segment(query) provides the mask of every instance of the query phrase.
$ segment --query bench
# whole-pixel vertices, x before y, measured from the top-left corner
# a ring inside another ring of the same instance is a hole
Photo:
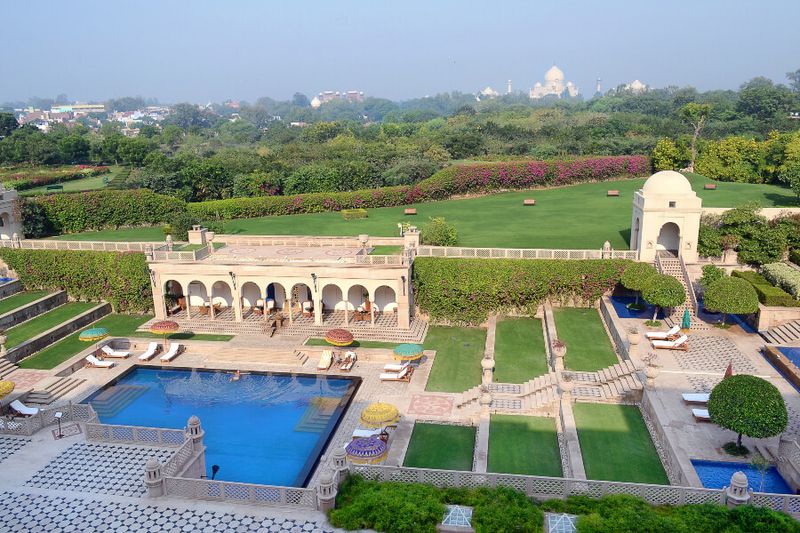
[[[530,198],[528,199],[524,199],[523,201],[523,205],[526,206],[534,206],[537,204],[536,203],[535,199]]]
[[[404,215],[417,215],[417,210],[414,208],[408,208],[404,209]]]
[[[705,184],[704,187],[705,190],[716,190],[717,186],[716,184],[712,184],[708,183],[710,184]]]
[[[63,185],[47,185],[46,188],[46,190],[62,190],[63,192]]]
[[[610,197],[619,197],[620,195],[619,190],[608,190],[607,192],[607,196]]]

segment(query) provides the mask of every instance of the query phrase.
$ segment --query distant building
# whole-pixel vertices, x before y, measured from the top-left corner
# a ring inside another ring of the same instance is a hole
[[[104,104],[68,104],[64,105],[56,105],[51,107],[51,113],[81,113],[85,114],[94,113],[105,113],[106,109]]]
[[[531,99],[538,99],[549,96],[555,96],[559,98],[566,97],[576,97],[579,93],[578,89],[571,81],[564,83],[565,75],[555,64],[544,74],[544,83],[537,82],[530,91],[529,95]]]
[[[492,87],[488,86],[480,91],[478,95],[479,99],[491,99],[495,98],[499,96],[499,92],[495,90]]]
[[[624,85],[624,89],[629,92],[633,94],[641,94],[648,91],[649,87],[637,79]]]
[[[311,107],[315,109],[326,103],[337,100],[344,100],[352,103],[357,102],[363,102],[364,98],[364,92],[352,90],[343,92],[335,91],[324,91],[317,94],[310,102]]]

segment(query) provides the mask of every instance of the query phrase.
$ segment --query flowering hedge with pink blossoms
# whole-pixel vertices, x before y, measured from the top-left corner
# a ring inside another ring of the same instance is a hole
[[[555,186],[594,181],[602,181],[647,175],[651,169],[650,159],[646,155],[593,157],[564,160],[497,162],[478,163],[451,166],[416,184],[410,185],[341,192],[312,193],[289,196],[279,196],[226,199],[187,204],[189,211],[199,219],[223,219],[246,218],[332,211],[354,208],[368,208],[387,207],[446,199],[458,195],[481,193],[502,190]]]

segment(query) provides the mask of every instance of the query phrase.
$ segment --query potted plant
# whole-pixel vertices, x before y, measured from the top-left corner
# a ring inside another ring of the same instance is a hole
[[[647,385],[652,387],[657,376],[659,372],[659,367],[657,364],[658,359],[658,355],[654,352],[650,352],[645,356],[641,358],[646,365],[645,369],[645,373],[647,380]]]
[[[566,344],[562,341],[558,339],[554,339],[551,344],[552,349],[555,356],[561,358],[565,357],[566,351]]]
[[[641,334],[637,326],[630,326],[627,333],[629,343],[632,347],[638,345],[641,341]]]

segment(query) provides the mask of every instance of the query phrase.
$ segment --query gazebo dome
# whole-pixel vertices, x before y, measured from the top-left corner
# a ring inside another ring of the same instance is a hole
[[[550,82],[563,81],[564,77],[564,73],[556,66],[554,64],[545,74],[544,78],[546,82]]]
[[[683,175],[678,172],[669,170],[654,173],[645,183],[642,188],[643,194],[693,194],[693,190],[689,181]]]

